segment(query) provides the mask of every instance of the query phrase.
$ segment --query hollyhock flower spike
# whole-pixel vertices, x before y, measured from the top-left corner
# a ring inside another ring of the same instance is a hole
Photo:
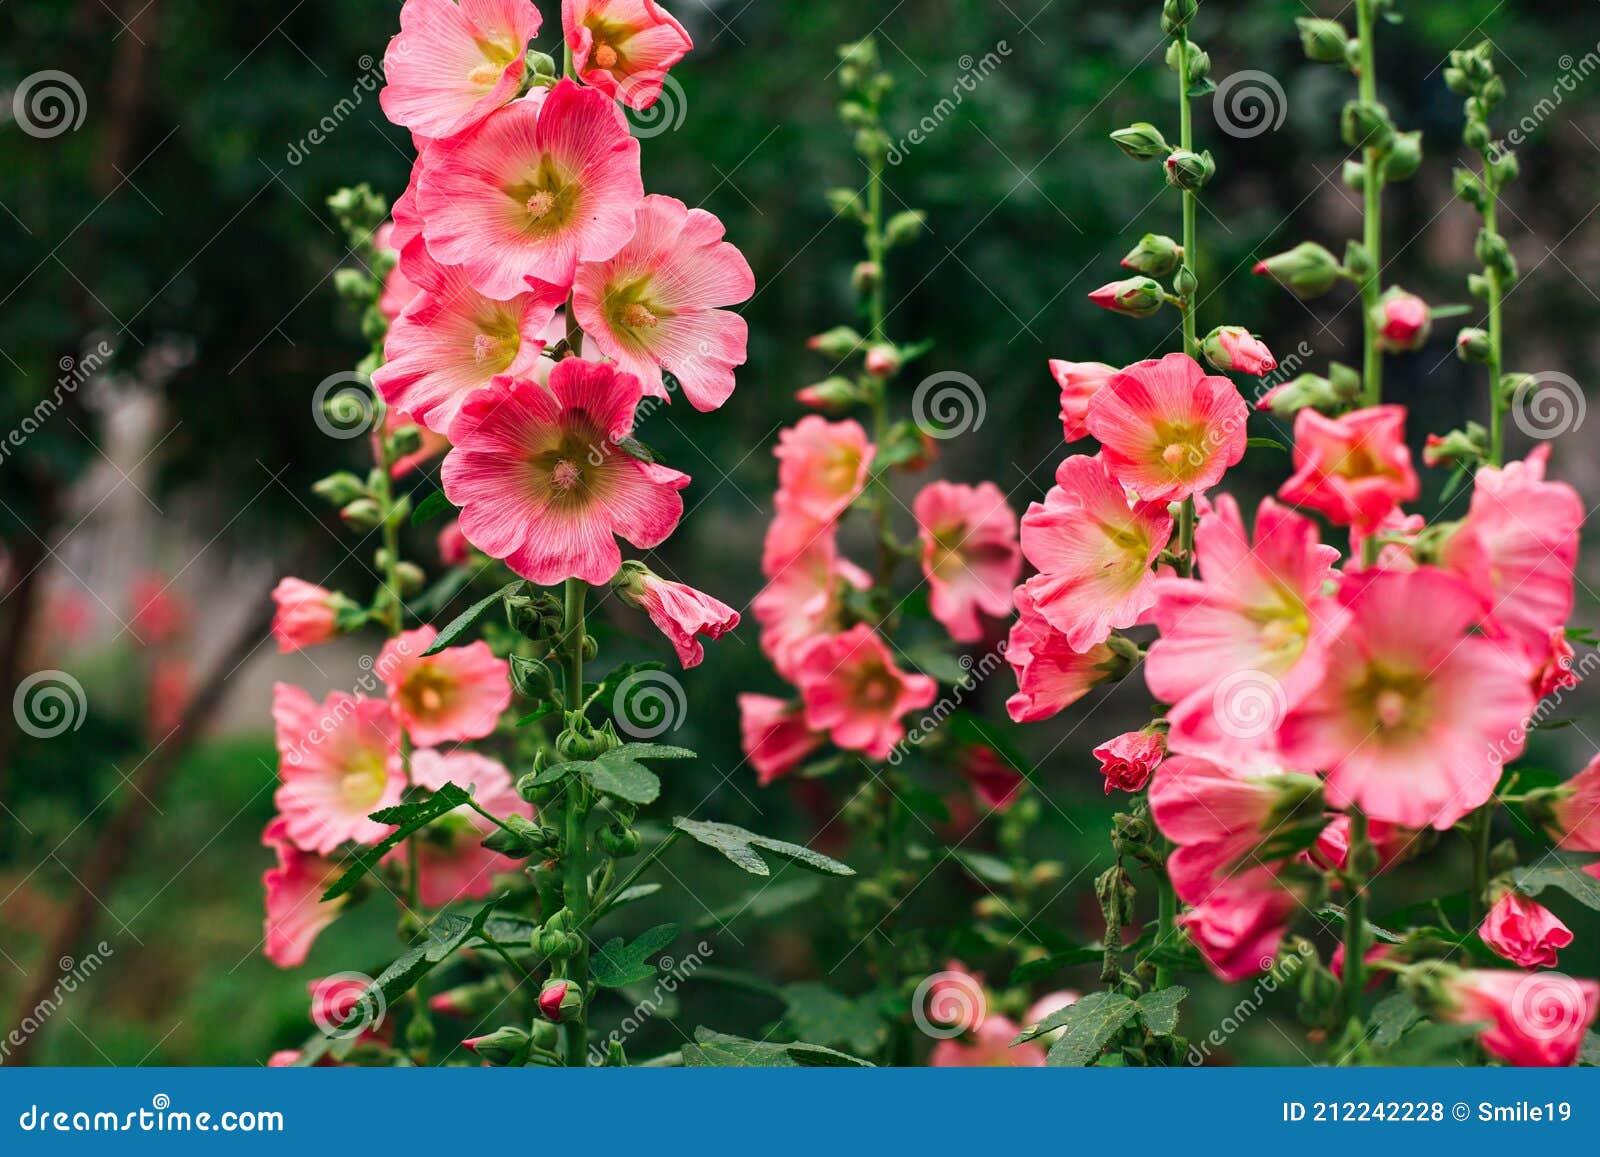
[[[1164,502],[1130,502],[1121,484],[1113,477],[1104,458],[1075,455],[1062,460],[1056,472],[1056,484],[1042,504],[1033,504],[1021,521],[1021,548],[1028,561],[1041,572],[1025,584],[1034,606],[1074,649],[1081,651],[1106,640],[1114,628],[1129,627],[1140,621],[1155,600],[1154,563],[1171,538],[1173,521]]]
[[[1452,1023],[1479,1023],[1485,1026],[1478,1040],[1489,1053],[1516,1066],[1566,1067],[1577,1063],[1585,1034],[1600,1012],[1600,985],[1592,980],[1580,980],[1553,972],[1541,973],[1494,969],[1454,972],[1441,984],[1446,1005],[1441,1018]]]
[[[1166,754],[1166,742],[1161,732],[1136,731],[1121,734],[1093,748],[1093,755],[1101,764],[1100,770],[1105,779],[1105,793],[1110,794],[1114,789],[1132,793],[1142,790]]]
[[[541,16],[531,0],[406,0],[400,12],[401,32],[392,39],[384,56],[385,87],[379,92],[379,102],[388,119],[426,138],[446,138],[464,132],[516,97],[524,74],[527,45],[540,28]]]
[[[887,646],[869,624],[861,623],[841,634],[819,638],[804,649],[798,662],[797,681],[805,706],[806,722],[813,730],[828,732],[833,742],[842,749],[861,751],[876,760],[884,760],[906,733],[900,719],[909,712],[931,707],[937,695],[937,684],[927,676],[903,672],[895,663]]]
[[[278,862],[263,873],[265,896],[264,948],[267,959],[280,968],[292,968],[303,964],[317,936],[336,919],[350,898],[348,894],[324,904],[319,898],[342,869],[335,863],[298,847],[289,837],[285,819],[279,815],[269,822],[262,836],[262,845],[273,850]]]
[[[596,585],[608,582],[622,564],[616,535],[644,550],[657,546],[671,534],[683,512],[679,492],[690,482],[686,474],[635,458],[616,445],[630,433],[642,392],[637,379],[607,366],[568,357],[552,373],[548,392],[532,381],[503,378],[468,399],[450,433],[454,445],[440,472],[446,496],[461,509],[460,530],[474,546],[539,585],[554,585],[572,576]]]
[[[573,65],[582,81],[636,109],[648,109],[658,98],[667,73],[694,45],[680,23],[653,0],[562,0],[562,17],[565,40],[572,53]]]
[[[378,659],[377,670],[385,682],[393,711],[417,747],[431,747],[444,743],[479,739],[493,733],[501,713],[509,707],[511,696],[508,662],[496,658],[482,639],[465,646],[449,647],[433,655],[425,654],[439,634],[433,626],[405,632],[387,642]]]
[[[1074,362],[1052,359],[1049,364],[1050,371],[1060,391],[1060,407],[1065,441],[1073,442],[1089,435],[1086,420],[1090,399],[1118,372],[1115,367],[1099,362]]]
[[[740,694],[738,700],[743,751],[757,772],[759,785],[766,786],[797,768],[810,753],[822,745],[824,738],[806,724],[803,707],[798,704],[766,695]]]
[[[913,513],[920,529],[922,570],[929,583],[931,612],[957,642],[976,642],[984,637],[982,616],[1003,617],[1010,613],[1013,603],[1012,591],[1022,570],[1017,517],[999,487],[988,481],[975,486],[938,481],[921,489],[913,503]]]
[[[1338,558],[1337,549],[1322,545],[1314,522],[1267,499],[1258,508],[1253,545],[1246,533],[1236,501],[1224,494],[1195,530],[1195,550],[1199,579],[1163,578],[1154,582],[1154,618],[1161,635],[1150,647],[1144,672],[1152,695],[1171,706],[1168,745],[1173,751],[1237,760],[1275,749],[1277,728],[1286,714],[1321,683],[1328,648],[1350,613],[1322,591]]]
[[[1292,765],[1326,769],[1329,802],[1339,809],[1354,804],[1375,819],[1416,828],[1446,829],[1491,797],[1503,765],[1522,751],[1526,720],[1535,705],[1524,668],[1491,639],[1468,633],[1482,616],[1483,604],[1464,583],[1446,572],[1426,566],[1411,572],[1370,571],[1346,580],[1338,596],[1353,617],[1329,648],[1325,678],[1319,687],[1287,715],[1279,734],[1283,755]]]
[[[426,837],[418,840],[420,900],[427,907],[441,907],[457,901],[486,898],[491,892],[495,875],[518,872],[524,864],[483,847],[482,839],[499,829],[495,824],[465,804],[428,825]],[[516,793],[511,775],[500,762],[467,750],[444,752],[425,749],[414,752],[410,767],[413,785],[435,791],[449,783],[468,790],[480,807],[502,818],[515,815],[531,821],[535,810]],[[390,853],[391,860],[402,862],[409,853],[403,845]]]
[[[640,379],[646,396],[667,398],[663,369],[673,374],[691,405],[702,412],[720,407],[733,392],[735,368],[745,362],[747,333],[745,319],[723,307],[739,304],[755,293],[754,276],[740,250],[723,240],[723,225],[714,215],[667,196],[649,195],[638,205],[634,236],[613,258],[579,266],[572,291],[575,315],[600,352]]]
[[[615,255],[633,237],[637,209],[643,197],[639,148],[617,107],[600,92],[563,80],[539,103],[521,100],[499,111],[469,133],[431,146],[419,183],[417,201],[429,254],[442,265],[462,265],[467,281],[484,296],[506,301],[527,290],[529,276],[566,291],[580,261],[603,261]]]
[[[332,692],[321,705],[299,687],[281,683],[274,687],[273,711],[281,781],[274,796],[288,838],[306,851],[327,854],[347,840],[362,844],[378,843],[390,829],[367,818],[369,813],[398,803],[405,783],[397,725],[384,701]]]
[[[1321,512],[1337,525],[1350,525],[1366,530],[1377,525],[1399,505],[1417,499],[1420,486],[1404,438],[1405,408],[1381,404],[1330,419],[1311,409],[1300,410],[1295,419],[1294,474],[1279,490],[1280,499]]]
[[[1068,645],[1065,635],[1051,626],[1035,606],[1032,596],[1025,586],[1016,591],[1016,601],[1019,614],[1010,631],[1005,658],[1014,670],[1019,690],[1006,701],[1007,712],[1014,722],[1035,722],[1048,718],[1075,703],[1100,683],[1119,677],[1126,663],[1104,642],[1079,652]]]
[[[1189,356],[1175,353],[1158,360],[1139,361],[1116,374],[1090,401],[1086,423],[1090,433],[1102,443],[1102,457],[1113,477],[1145,501],[1174,501],[1205,492],[1244,456],[1248,407],[1231,381],[1222,376],[1209,375]]]
[[[616,581],[616,590],[624,602],[646,612],[652,621],[671,642],[683,667],[688,668],[698,665],[704,659],[704,649],[697,636],[715,640],[738,625],[741,616],[729,606],[687,585],[663,579],[638,562],[625,562]]]
[[[1504,892],[1490,910],[1479,929],[1479,934],[1484,943],[1497,954],[1517,965],[1527,968],[1546,967],[1553,968],[1558,965],[1558,951],[1573,943],[1573,932],[1547,908],[1512,889]]]
[[[779,462],[779,489],[794,509],[820,524],[835,521],[864,490],[876,451],[862,426],[854,420],[830,422],[818,415],[807,415],[791,428],[780,431],[778,445],[773,451]]]
[[[335,637],[342,597],[324,588],[293,577],[285,577],[275,586],[272,595],[276,607],[272,628],[280,652],[287,653],[324,643]]]

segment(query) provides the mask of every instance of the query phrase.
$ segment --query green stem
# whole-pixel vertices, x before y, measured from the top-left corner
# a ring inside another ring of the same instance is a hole
[[[1177,899],[1169,874],[1164,870],[1158,873],[1158,929],[1156,943],[1161,946],[1170,943],[1176,929]],[[1172,973],[1170,967],[1164,964],[1157,964],[1154,986],[1158,989],[1170,987],[1172,983]]]
[[[585,996],[582,1007],[564,1023],[564,1056],[569,1067],[582,1067],[587,1064],[588,950],[587,928],[591,920],[587,834],[590,805],[588,788],[579,776],[568,777],[562,857],[563,902],[584,941],[583,949],[564,963],[564,977],[576,984]],[[581,705],[583,701],[583,660],[587,583],[571,577],[565,582],[562,651],[566,703]],[[569,714],[568,731],[578,719]]]
[[[570,709],[580,709],[584,701],[583,688],[583,650],[585,631],[585,607],[587,584],[580,579],[568,578],[564,586],[563,651],[563,665],[565,700]]]
[[[1370,269],[1361,286],[1364,319],[1363,403],[1369,407],[1382,401],[1382,353],[1378,346],[1379,324],[1377,309],[1381,295],[1381,273],[1382,219],[1381,215],[1382,171],[1381,156],[1377,149],[1367,147],[1364,151],[1365,173],[1364,182],[1363,246],[1367,253]],[[1358,87],[1360,100],[1367,104],[1376,104],[1375,31],[1373,0],[1357,0],[1359,51]]]
[[[1504,457],[1504,419],[1506,407],[1501,388],[1503,368],[1503,287],[1498,269],[1492,266],[1485,269],[1490,343],[1490,353],[1488,365],[1491,416],[1489,464],[1498,468]],[[1497,204],[1498,194],[1493,175],[1485,164],[1486,203],[1483,216],[1485,230],[1492,235],[1497,233]]]
[[[1345,874],[1345,883],[1348,893],[1345,922],[1343,977],[1343,996],[1344,1012],[1347,1022],[1356,1020],[1360,1015],[1365,978],[1367,888],[1366,865],[1370,854],[1367,818],[1359,808],[1351,808],[1349,815],[1349,834]]]
[[[1469,828],[1472,850],[1472,888],[1470,896],[1470,927],[1475,930],[1482,921],[1487,903],[1486,896],[1488,888],[1493,809],[1497,805],[1492,801],[1474,812]]]
[[[617,897],[625,893],[649,867],[659,860],[670,847],[678,840],[682,833],[679,829],[674,828],[666,837],[642,858],[629,874],[613,887],[606,890],[597,897],[596,905],[589,918],[590,925],[611,911]]]
[[[1182,196],[1182,267],[1188,270],[1194,283],[1187,294],[1182,313],[1184,351],[1189,357],[1199,360],[1200,352],[1196,314],[1198,305],[1197,194],[1191,190],[1184,190]],[[1189,94],[1190,80],[1187,36],[1181,30],[1177,38],[1179,46],[1180,149],[1193,151],[1193,117]]]

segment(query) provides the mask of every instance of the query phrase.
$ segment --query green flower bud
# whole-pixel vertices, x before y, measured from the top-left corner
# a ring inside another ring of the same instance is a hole
[[[1389,153],[1383,159],[1383,172],[1386,182],[1398,182],[1410,179],[1420,167],[1422,158],[1421,131],[1395,134]]]
[[[1350,35],[1338,20],[1302,17],[1295,20],[1305,54],[1310,60],[1325,63],[1344,63],[1346,59],[1346,45]]]
[[[1172,150],[1158,129],[1146,122],[1137,122],[1126,127],[1113,131],[1110,135],[1111,140],[1127,155],[1136,160],[1150,160],[1164,156]]]
[[[341,519],[353,530],[363,533],[374,529],[382,523],[383,519],[382,509],[377,502],[369,498],[361,498],[347,504],[340,512]]]
[[[560,835],[552,828],[544,827],[522,816],[513,813],[502,819],[503,827],[498,827],[482,841],[482,846],[490,850],[515,859],[526,859],[545,852],[558,843]]]
[[[1165,162],[1165,173],[1168,184],[1175,188],[1188,191],[1196,191],[1204,187],[1215,174],[1215,165],[1209,150],[1199,153],[1179,149],[1169,154]]]
[[[889,247],[895,247],[914,241],[922,233],[926,220],[926,214],[919,210],[906,210],[893,215],[885,225],[884,240]]]
[[[1168,236],[1146,233],[1139,242],[1121,261],[1122,266],[1135,272],[1158,278],[1170,274],[1177,266],[1183,251],[1181,245]]]
[[[1256,274],[1270,277],[1302,299],[1308,299],[1326,292],[1345,273],[1336,257],[1323,246],[1308,240],[1290,250],[1258,262],[1254,268]]]
[[[1350,159],[1344,162],[1342,169],[1342,180],[1346,187],[1357,193],[1364,192],[1366,177],[1366,166],[1364,162],[1358,160]]]
[[[797,390],[796,398],[807,406],[830,413],[838,413],[863,400],[855,382],[843,377],[835,376]]]
[[[1193,20],[1198,8],[1198,0],[1164,0],[1161,21],[1162,30],[1169,34],[1185,27]]]
[[[340,471],[320,479],[311,488],[313,493],[332,505],[343,506],[358,498],[367,496],[367,488],[357,476],[347,471]]]
[[[1130,316],[1144,317],[1155,314],[1164,303],[1166,295],[1159,283],[1148,277],[1135,277],[1107,284],[1089,294],[1089,299],[1103,308]]]
[[[1387,111],[1381,104],[1358,101],[1351,101],[1345,105],[1341,115],[1341,137],[1350,148],[1370,148],[1381,151],[1386,150],[1392,142],[1395,132]]]
[[[1489,333],[1481,328],[1470,327],[1459,330],[1456,340],[1456,351],[1461,360],[1470,363],[1488,363],[1492,353],[1492,346]]]
[[[500,1067],[522,1065],[529,1054],[531,1039],[528,1033],[516,1026],[502,1026],[491,1033],[462,1041],[462,1045],[492,1066]]]

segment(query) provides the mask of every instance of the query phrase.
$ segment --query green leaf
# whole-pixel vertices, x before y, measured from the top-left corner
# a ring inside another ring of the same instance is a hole
[[[1458,465],[1454,471],[1441,492],[1440,503],[1448,502],[1472,474],[1471,469],[1465,465]]]
[[[423,653],[423,657],[434,655],[450,646],[471,629],[505,598],[525,584],[520,578],[507,584],[492,594],[474,603],[449,623],[438,635],[432,645]]]
[[[1269,448],[1285,452],[1289,452],[1289,447],[1279,440],[1270,437],[1260,436],[1248,437],[1246,441],[1247,448]]]
[[[1600,881],[1581,872],[1574,866],[1562,863],[1557,863],[1545,866],[1517,868],[1512,875],[1518,889],[1530,896],[1534,896],[1547,887],[1555,887],[1591,909],[1600,910]]]
[[[813,1044],[759,1042],[714,1032],[702,1027],[695,1030],[695,1044],[683,1046],[683,1062],[686,1067],[871,1067],[870,1062],[844,1053]]]
[[[700,843],[720,853],[744,871],[760,876],[770,876],[770,868],[756,849],[780,856],[810,870],[837,876],[852,876],[856,874],[854,869],[836,860],[803,846],[755,834],[734,825],[676,817],[673,822],[675,827]]]
[[[1482,1026],[1477,1024],[1441,1024],[1425,1021],[1406,1032],[1385,1058],[1388,1063],[1405,1066],[1420,1067],[1440,1064],[1450,1060],[1466,1061],[1464,1046],[1476,1038]]]
[[[627,743],[611,750],[601,757],[612,756],[635,760],[666,759],[690,759],[697,758],[697,753],[689,749],[677,746],[651,743]]]
[[[1152,947],[1138,958],[1139,965],[1149,964],[1177,971],[1203,972],[1207,968],[1198,950],[1185,938],[1170,938]]]
[[[1054,1067],[1084,1067],[1094,1062],[1108,1043],[1135,1013],[1137,1005],[1124,994],[1103,991],[1091,994],[1048,1018],[1046,1023],[1062,1018],[1056,1027],[1065,1027],[1064,1033],[1047,1054],[1047,1065]]]
[[[521,727],[544,718],[561,710],[560,705],[554,702],[546,702],[531,712],[518,719],[516,726]]]
[[[601,987],[616,988],[651,979],[656,975],[656,967],[647,960],[669,946],[679,933],[679,925],[668,923],[651,928],[628,943],[621,937],[610,939],[591,959],[591,975],[595,983]]]
[[[998,886],[1009,886],[1015,881],[1015,872],[1010,864],[996,856],[987,853],[950,848],[949,855],[956,860],[981,882]]]
[[[434,490],[418,504],[411,514],[410,522],[413,527],[420,526],[446,510],[451,509],[452,505],[442,490]]]
[[[1585,1033],[1582,1044],[1580,1056],[1580,1062],[1584,1065],[1592,1067],[1600,1067],[1600,1033],[1590,1031]]]
[[[886,1025],[877,1012],[876,1002],[869,999],[853,1000],[815,982],[801,982],[785,986],[782,991],[786,1003],[785,1022],[799,1037],[827,1045],[837,1045],[856,1053],[874,1053],[881,1047],[886,1034]]]
[[[642,806],[653,802],[660,796],[661,784],[659,778],[643,765],[624,758],[610,758],[617,754],[614,750],[594,760],[579,764],[582,774],[598,792]]]
[[[1104,954],[1103,946],[1082,946],[1055,952],[1048,956],[1028,961],[1018,965],[1011,974],[1010,981],[1011,985],[1029,985],[1045,979],[1066,968],[1102,962]]]
[[[1187,95],[1191,99],[1197,99],[1216,91],[1217,85],[1211,78],[1207,77],[1192,84],[1189,89]]]
[[[659,883],[643,883],[633,885],[618,894],[607,902],[606,909],[607,914],[627,905],[645,899],[661,890],[663,886]]]
[[[1186,987],[1175,985],[1167,988],[1146,992],[1137,999],[1137,1007],[1147,1029],[1151,1034],[1159,1036],[1172,1036],[1176,1031],[1179,1019],[1179,1005],[1190,993]]]
[[[1402,1034],[1420,1018],[1420,1012],[1412,999],[1403,993],[1396,992],[1389,995],[1375,1005],[1369,1017],[1371,1043],[1379,1049],[1389,1049],[1401,1038]]]
[[[766,918],[789,911],[815,898],[821,890],[822,882],[813,875],[797,875],[781,880],[762,884],[754,891],[701,918],[696,924],[697,928],[719,927],[738,919]]]
[[[906,652],[906,659],[923,674],[930,676],[940,683],[952,686],[964,685],[973,680],[970,658],[964,665],[960,658],[935,645],[929,645],[914,648]]]
[[[438,818],[469,802],[471,795],[454,783],[447,783],[424,800],[406,803],[372,813],[370,818],[378,823],[397,825],[396,830],[375,846],[362,848],[351,857],[345,871],[321,897],[323,902],[335,899],[349,892],[361,878],[374,869],[386,854],[410,836]]]

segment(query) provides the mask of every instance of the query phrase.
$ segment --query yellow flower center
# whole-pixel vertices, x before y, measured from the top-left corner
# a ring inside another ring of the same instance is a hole
[[[620,59],[619,53],[612,45],[605,43],[600,43],[595,46],[592,56],[594,63],[601,69],[609,70],[615,67]]]
[[[536,189],[527,198],[525,206],[531,218],[536,221],[543,219],[556,207],[556,195],[546,189]]]
[[[632,329],[654,329],[659,323],[659,318],[648,306],[642,303],[636,302],[626,306],[622,315],[624,324]]]
[[[454,689],[454,680],[440,670],[431,662],[419,668],[407,677],[401,689],[401,701],[409,714],[420,719],[436,715],[447,706],[450,694]]]
[[[339,787],[341,796],[351,808],[363,812],[371,810],[382,796],[387,779],[387,768],[382,753],[370,750],[364,750],[353,757],[346,766],[340,780]]]

